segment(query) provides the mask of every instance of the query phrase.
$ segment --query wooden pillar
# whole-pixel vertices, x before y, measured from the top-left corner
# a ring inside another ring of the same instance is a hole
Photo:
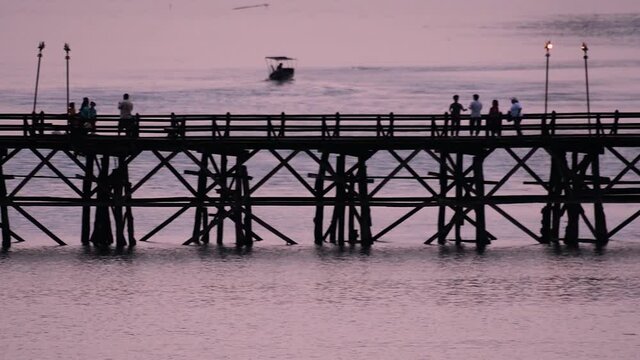
[[[111,181],[113,192],[113,212],[116,231],[116,246],[120,249],[127,245],[127,242],[124,234],[125,228],[125,222],[123,209],[124,207],[124,178],[122,168],[126,165],[124,156],[118,156],[118,167],[111,173]]]
[[[548,201],[542,209],[541,212],[542,217],[541,221],[540,238],[540,242],[544,244],[548,244],[553,241],[556,242],[559,236],[560,213],[560,206],[557,200],[553,201]],[[555,156],[562,156],[559,152],[554,149],[548,149],[548,151],[551,156],[550,173],[549,178],[547,195],[551,198],[559,196],[561,189],[561,181],[559,163]]]
[[[82,207],[82,218],[81,241],[82,245],[89,245],[91,233],[90,225],[91,219],[91,206],[86,203],[91,200],[92,184],[94,180],[94,173],[93,173],[95,158],[95,154],[86,154],[85,170],[84,179],[83,177],[82,198],[84,203]]]
[[[455,190],[456,202],[460,202],[462,200],[464,188],[463,188],[465,179],[463,173],[463,165],[464,157],[463,153],[457,153],[456,155],[455,172],[454,177],[455,175]],[[462,205],[456,204],[454,208],[455,209],[454,213],[455,235],[456,244],[459,245],[461,244],[461,229],[464,220],[463,216],[463,210]]]
[[[485,218],[484,189],[483,163],[485,157],[482,154],[473,156],[473,168],[475,180],[475,187],[477,203],[475,204],[476,224],[476,248],[480,250],[484,249],[489,243],[487,236]]]
[[[232,209],[233,209],[233,217],[235,225],[236,243],[236,247],[240,248],[245,245],[245,239],[243,231],[244,231],[243,227],[241,203],[242,201],[242,183],[239,158],[237,158],[235,176],[235,184]]]
[[[314,243],[317,245],[322,245],[324,240],[324,233],[323,229],[324,217],[324,182],[326,169],[329,159],[329,153],[325,151],[322,151],[318,174],[315,180],[314,195],[316,203],[316,207],[314,219]]]
[[[593,181],[593,189],[595,196],[594,207],[595,229],[596,247],[604,247],[608,242],[608,234],[606,222],[606,218],[602,201],[601,183],[599,165],[599,153],[595,152],[592,155],[592,164],[591,162]]]
[[[361,243],[363,247],[370,247],[373,241],[371,231],[371,216],[369,203],[367,175],[366,156],[358,156],[358,191],[360,203],[360,223]]]
[[[219,180],[220,188],[220,203],[217,207],[217,236],[216,241],[218,245],[223,245],[224,226],[225,212],[225,207],[224,203],[226,202],[228,197],[227,180],[227,170],[228,160],[226,155],[221,155],[220,158]]]
[[[355,183],[351,180],[348,184],[348,191],[347,198],[349,199],[348,214],[348,240],[349,244],[354,245],[357,241],[358,236],[356,227],[355,226],[356,208],[354,203],[355,195]]]
[[[137,243],[135,238],[134,225],[134,219],[131,205],[129,203],[132,198],[132,185],[129,178],[128,165],[127,163],[121,165],[123,174],[124,200],[126,204],[125,209],[125,219],[129,244],[129,247],[134,247]]]
[[[202,152],[200,167],[198,174],[197,191],[197,199],[198,205],[195,210],[195,216],[192,237],[193,242],[199,245],[201,236],[204,236],[203,231],[208,232],[206,230],[208,223],[202,215],[206,216],[207,208],[203,206],[206,196],[207,179],[208,159],[208,153]]]
[[[91,242],[98,247],[106,247],[113,243],[113,237],[110,220],[109,209],[111,187],[109,183],[109,161],[110,159],[108,155],[103,155],[101,162],[100,172],[97,179],[97,183],[98,189],[96,198],[99,203],[96,207],[95,217],[93,231],[91,238]]]
[[[440,159],[439,163],[440,167],[439,172],[440,198],[441,202],[442,201],[446,200],[447,193],[448,173],[447,169],[446,164],[448,153],[441,149],[440,152]],[[438,244],[442,245],[446,243],[446,237],[448,232],[446,230],[446,210],[447,206],[441,203],[440,203],[439,207],[438,218]]]
[[[0,220],[2,228],[2,250],[8,250],[11,246],[11,235],[8,212],[8,206],[6,205],[7,197],[6,179],[5,179],[3,171],[3,166],[4,165],[0,164],[0,201],[3,203],[0,207]],[[7,149],[0,149],[0,160],[7,154]]]
[[[345,172],[345,155],[340,154],[337,158],[336,169],[336,204],[334,209],[336,216],[336,222],[337,240],[339,244],[344,244],[345,238],[345,218],[346,194],[346,184],[347,180]],[[331,241],[335,244],[335,236]]]
[[[580,176],[577,171],[578,159],[577,161],[578,153],[574,152],[572,154],[572,164],[571,168],[565,167],[568,170],[569,174],[565,174],[565,182],[569,179],[573,179],[567,187],[568,191],[566,196],[567,202],[565,205],[567,214],[567,224],[565,230],[565,244],[572,246],[578,246],[580,212],[581,208],[580,204],[576,202],[578,193],[581,191],[581,181],[577,181]]]
[[[556,199],[552,205],[551,219],[550,240],[555,243],[559,242],[560,234],[560,227],[562,215],[562,203],[557,199],[562,195],[563,187],[563,183],[562,168],[562,164],[566,164],[566,151],[555,151],[555,156],[552,157],[550,179],[551,193]]]
[[[243,165],[239,168],[241,177],[242,193],[242,205],[244,208],[244,244],[247,248],[251,248],[253,245],[252,216],[252,209],[251,204],[249,176],[248,175],[247,167]]]

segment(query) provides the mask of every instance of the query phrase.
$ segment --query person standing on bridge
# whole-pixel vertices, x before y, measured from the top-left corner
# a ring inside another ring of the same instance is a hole
[[[451,117],[451,136],[458,136],[460,129],[460,123],[461,111],[467,111],[459,102],[459,95],[455,94],[453,97],[454,102],[450,105],[449,110]]]
[[[487,137],[491,136],[492,137],[501,135],[502,119],[502,114],[499,109],[499,102],[495,98],[492,102],[492,106],[489,111],[486,122],[486,133]]]
[[[473,100],[468,107],[470,111],[470,135],[474,135],[474,130],[476,136],[479,135],[481,126],[481,111],[483,106],[479,99],[479,94],[473,94]]]
[[[129,94],[125,93],[123,96],[123,100],[118,103],[118,108],[120,111],[120,117],[118,125],[118,136],[124,130],[126,135],[131,134],[133,129],[133,118],[132,114],[133,108],[133,103],[131,102]]]
[[[511,100],[512,106],[511,106],[509,114],[510,120],[514,122],[514,126],[516,130],[518,136],[522,135],[521,125],[522,115],[522,107],[517,98],[513,97]]]

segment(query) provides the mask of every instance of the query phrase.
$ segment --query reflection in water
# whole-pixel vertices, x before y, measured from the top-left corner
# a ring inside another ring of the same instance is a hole
[[[206,354],[221,358],[423,358],[426,353],[435,358],[537,359],[541,358],[570,359],[588,348],[589,357],[630,358],[635,351],[621,343],[620,335],[637,333],[638,309],[634,305],[640,296],[639,244],[612,243],[606,253],[539,246],[496,247],[481,255],[469,247],[376,245],[368,255],[356,248],[268,245],[257,246],[250,252],[237,252],[234,247],[202,246],[179,247],[169,244],[144,243],[132,251],[100,253],[79,246],[22,248],[0,256],[0,270],[5,291],[0,292],[4,311],[0,329],[4,335],[0,342],[8,359],[85,358],[141,358],[201,358]],[[452,339],[458,338],[469,346],[450,347]],[[39,338],[37,343],[24,343],[25,338]],[[580,334],[581,342],[572,342],[573,334]]]

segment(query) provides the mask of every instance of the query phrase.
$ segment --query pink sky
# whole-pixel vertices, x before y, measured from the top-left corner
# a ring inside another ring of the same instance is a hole
[[[443,1],[433,0],[167,0],[4,0],[0,8],[0,43],[3,53],[0,63],[4,72],[11,68],[33,67],[38,41],[46,41],[45,57],[51,66],[64,64],[63,43],[71,44],[73,67],[79,71],[108,71],[116,69],[156,68],[260,67],[265,55],[286,55],[298,57],[305,66],[485,64],[498,61],[515,62],[540,56],[543,37],[521,42],[509,35],[504,23],[546,18],[553,14],[577,14],[640,12],[637,0],[539,0],[535,1],[513,0]],[[270,7],[233,11],[234,7],[268,2]],[[559,52],[554,56],[571,58],[574,52]]]

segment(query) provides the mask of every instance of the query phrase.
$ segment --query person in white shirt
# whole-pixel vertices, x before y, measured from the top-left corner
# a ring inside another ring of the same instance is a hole
[[[476,135],[480,134],[481,120],[481,111],[483,106],[479,99],[479,94],[473,94],[473,100],[468,107],[470,111],[470,135],[474,135],[474,130]]]
[[[514,126],[516,130],[518,136],[522,135],[521,127],[522,113],[522,107],[517,98],[513,97],[511,100],[512,105],[510,109],[509,116],[510,114],[510,120],[514,122]]]
[[[123,100],[118,103],[118,108],[120,111],[120,117],[118,125],[118,136],[124,130],[127,135],[129,134],[133,124],[133,118],[132,114],[133,108],[133,104],[129,98],[129,94],[125,93],[123,96]]]

